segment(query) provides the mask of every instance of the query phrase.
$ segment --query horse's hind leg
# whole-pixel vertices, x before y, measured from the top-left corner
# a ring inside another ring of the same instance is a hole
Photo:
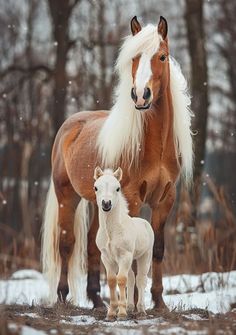
[[[60,278],[57,290],[58,298],[64,303],[69,292],[68,277],[69,262],[73,251],[75,242],[74,227],[74,222],[75,212],[80,199],[77,193],[76,194],[70,183],[68,179],[66,182],[61,183],[57,183],[57,181],[54,181],[55,187],[55,191],[57,196],[58,202],[58,223],[60,228],[59,243],[59,251],[61,259],[61,271]]]
[[[98,249],[95,241],[97,232],[98,230],[99,223],[98,222],[98,209],[96,205],[94,207],[94,213],[91,227],[90,228],[88,235],[88,266],[87,289],[87,295],[90,300],[92,300],[93,304],[94,304],[94,308],[96,308],[104,306],[104,305],[100,296],[100,253],[99,249]]]

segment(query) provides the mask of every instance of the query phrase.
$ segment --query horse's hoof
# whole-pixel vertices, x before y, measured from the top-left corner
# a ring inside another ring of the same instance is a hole
[[[161,312],[169,312],[169,310],[167,306],[164,302],[163,300],[157,303],[154,303],[154,308],[152,308],[156,311]]]
[[[63,303],[67,302],[66,301],[66,298],[69,292],[69,288],[68,285],[59,285],[58,290],[57,288],[57,293],[59,301]]]

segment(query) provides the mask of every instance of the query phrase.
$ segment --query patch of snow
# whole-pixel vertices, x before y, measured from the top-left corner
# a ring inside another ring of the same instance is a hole
[[[40,279],[22,279],[16,280],[16,278],[8,280],[0,280],[0,303],[11,304],[29,304],[29,305],[42,303],[42,301],[47,299],[49,292],[48,283],[42,278]]]
[[[164,329],[159,331],[159,334],[164,335],[171,335],[175,334],[182,335],[204,335],[208,333],[207,331],[203,330],[204,331],[194,330],[187,330],[181,327],[171,327],[168,329]]]
[[[172,295],[168,295],[164,296],[164,300],[168,307],[172,309],[176,308],[182,310],[187,310],[196,308],[205,309],[214,313],[225,313],[230,310],[230,305],[236,302],[236,288],[229,288],[227,289],[222,289],[205,293],[199,293],[197,292]]]
[[[197,321],[206,320],[206,319],[201,317],[200,315],[196,314],[187,314],[189,315],[184,315],[185,318],[191,320]]]
[[[61,323],[68,323],[78,325],[91,325],[97,322],[95,318],[88,315],[82,315],[78,316],[74,316],[70,317],[70,321],[69,322],[65,320],[61,320]]]
[[[18,325],[17,325],[13,323],[9,323],[8,325],[8,329],[15,332],[18,330]]]
[[[21,313],[18,315],[23,316],[27,316],[33,318],[39,318],[39,315],[35,313]]]
[[[195,308],[199,308],[206,309],[214,313],[224,313],[231,309],[229,305],[236,302],[236,271],[230,271],[232,272],[218,273],[213,272],[200,275],[180,275],[163,277],[164,295],[164,300],[170,309],[178,308],[184,310]],[[49,292],[48,285],[42,274],[34,270],[21,270],[14,273],[10,280],[0,280],[0,303],[11,304],[15,303],[20,304],[39,304],[47,300]],[[150,290],[151,286],[151,279],[149,279],[145,294],[145,300],[146,308],[152,308],[152,303]],[[102,279],[101,292],[102,297],[109,297],[109,289]],[[82,299],[78,299],[81,307],[92,307],[92,304]],[[82,317],[75,322],[83,322]],[[86,287],[86,283],[84,283],[84,287],[84,291]],[[93,319],[89,319],[89,322],[93,322]],[[179,293],[177,294],[169,294],[171,293]]]
[[[11,277],[11,279],[35,279],[42,280],[44,279],[43,274],[35,270],[29,269],[25,269],[23,270],[19,270],[13,273]]]
[[[31,327],[27,326],[22,326],[21,331],[21,333],[19,334],[24,335],[46,335],[46,332],[39,330],[37,330]]]

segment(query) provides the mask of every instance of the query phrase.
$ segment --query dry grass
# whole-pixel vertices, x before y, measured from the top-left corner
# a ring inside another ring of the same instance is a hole
[[[236,268],[236,219],[225,191],[223,187],[217,187],[213,181],[207,176],[203,177],[204,192],[209,194],[200,205],[198,219],[194,221],[192,216],[193,210],[193,205],[188,192],[183,187],[181,190],[178,208],[167,225],[165,236],[166,240],[165,248],[164,273],[169,274],[192,273],[199,273],[215,271],[218,272],[225,271],[229,271]]]

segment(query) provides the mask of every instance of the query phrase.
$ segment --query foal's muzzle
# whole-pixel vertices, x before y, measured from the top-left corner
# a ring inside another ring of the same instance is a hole
[[[106,201],[102,200],[102,207],[103,211],[106,211],[107,212],[111,210],[112,205],[110,200],[108,201]]]
[[[151,95],[152,97],[151,91],[149,87],[145,87],[144,91],[142,96],[140,97],[137,95],[135,87],[134,86],[131,90],[131,97],[135,104],[135,108],[138,110],[144,110],[149,108],[151,104]]]

